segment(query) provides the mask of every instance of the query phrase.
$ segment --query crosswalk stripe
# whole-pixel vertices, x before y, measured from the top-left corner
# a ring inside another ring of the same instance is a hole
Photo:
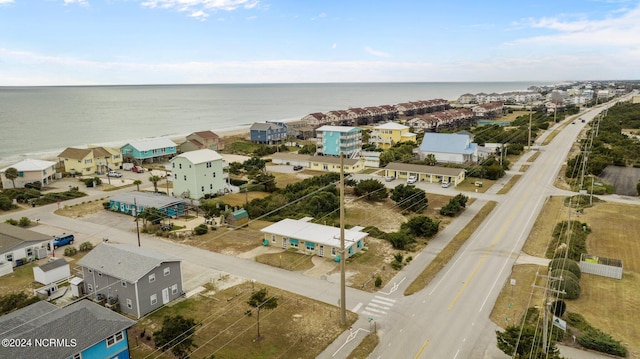
[[[385,309],[387,310],[391,309],[391,306],[379,305],[380,304],[370,303],[366,306],[370,307],[368,306],[379,308]]]
[[[379,296],[374,296],[374,299],[371,300],[375,300],[376,299],[385,301],[394,303],[397,301],[394,299],[389,298],[385,297]]]
[[[365,308],[369,311],[371,311],[376,312],[382,314],[387,314],[387,312],[380,310],[368,307]]]

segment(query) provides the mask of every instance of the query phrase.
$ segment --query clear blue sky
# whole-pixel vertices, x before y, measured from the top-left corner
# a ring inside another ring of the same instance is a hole
[[[640,79],[640,1],[610,0],[528,0],[521,1],[431,0],[58,0],[0,0],[0,86],[28,85],[203,83],[448,81],[536,81]]]

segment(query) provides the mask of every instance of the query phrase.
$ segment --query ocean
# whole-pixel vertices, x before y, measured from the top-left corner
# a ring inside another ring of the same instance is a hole
[[[548,83],[530,82],[458,82],[436,83],[337,83],[315,84],[227,84],[191,85],[90,86],[38,87],[0,87],[0,167],[26,158],[53,158],[66,147],[81,147],[91,144],[121,146],[132,140],[156,137],[182,137],[192,132],[204,130],[220,131],[244,128],[255,122],[297,120],[310,113],[369,106],[392,105],[403,102],[441,98],[453,101],[465,93],[487,93],[525,90],[532,85],[548,85]]]

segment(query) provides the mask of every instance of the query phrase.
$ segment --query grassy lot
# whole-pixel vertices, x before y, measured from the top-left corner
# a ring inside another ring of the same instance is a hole
[[[454,237],[449,243],[432,261],[423,271],[408,287],[405,291],[403,295],[411,295],[425,288],[431,281],[448,263],[455,255],[461,247],[491,212],[498,203],[491,201],[486,204],[476,215],[467,226]]]
[[[587,238],[587,249],[590,254],[622,260],[624,265],[623,280],[617,280],[593,275],[583,274],[580,280],[582,290],[579,299],[567,301],[567,311],[581,313],[591,325],[609,334],[629,348],[629,357],[640,357],[640,324],[637,320],[637,315],[640,311],[640,273],[640,243],[637,239],[640,235],[640,207],[617,203],[601,202],[585,209],[583,214],[572,213],[572,218],[588,224],[592,231]],[[546,202],[523,249],[527,254],[543,257],[550,239],[552,231],[559,218],[567,218],[569,208],[563,205],[561,197],[553,197]],[[507,282],[497,302],[491,319],[497,324],[503,327],[505,322],[504,303],[513,303],[511,310],[521,314],[525,307],[520,304],[516,307],[516,303],[526,303],[530,294],[530,289],[510,292],[510,286]],[[528,270],[519,268],[525,266],[515,266],[512,277],[517,277]],[[529,269],[529,275],[522,277],[527,287],[533,280]]]
[[[533,162],[539,157],[541,153],[540,151],[537,151],[527,159],[527,162]]]
[[[244,227],[239,229],[234,229],[220,228],[214,231],[210,231],[204,235],[191,237],[186,240],[186,244],[216,252],[228,255],[237,255],[248,251],[261,245],[265,235],[259,230],[271,224],[271,222],[258,220],[250,223],[248,227]]]
[[[468,177],[461,183],[455,189],[464,192],[475,192],[484,193],[497,181],[493,180],[476,178]],[[482,182],[483,186],[481,187],[475,186],[476,181]]]
[[[180,315],[198,320],[199,325],[194,338],[195,347],[190,358],[207,358],[214,354],[216,359],[234,358],[314,358],[356,320],[356,314],[347,312],[347,324],[344,328],[339,325],[339,308],[275,288],[268,287],[268,294],[278,298],[278,306],[273,310],[262,311],[260,315],[260,331],[262,335],[261,340],[256,340],[256,321],[255,310],[246,303],[253,289],[252,284],[248,282],[217,293],[206,292],[164,308],[140,320],[130,331],[131,358],[145,358],[150,352],[153,342],[139,336],[143,330],[147,335],[159,329],[164,317],[170,315]],[[256,283],[254,289],[263,288],[264,285]],[[253,315],[247,315],[248,310],[252,310]]]
[[[519,170],[521,172],[526,172],[529,168],[530,166],[526,164],[525,164],[521,166]]]
[[[378,336],[376,332],[372,332],[368,334],[358,346],[358,347],[351,352],[347,358],[350,359],[364,359],[368,358],[371,352],[376,348],[380,341]]]
[[[107,201],[106,197],[105,199],[99,199],[89,202],[84,202],[79,204],[73,205],[66,205],[61,208],[54,211],[55,214],[64,216],[72,218],[79,218],[102,211],[104,211],[103,202]]]
[[[490,317],[493,322],[502,327],[510,325],[517,325],[523,317],[527,307],[541,306],[543,302],[543,289],[532,290],[532,283],[541,286],[545,286],[545,279],[541,277],[536,277],[536,272],[540,275],[547,275],[547,267],[530,264],[532,265],[520,265],[514,266],[509,280],[505,282],[493,309]],[[510,283],[513,278],[516,284],[512,286]],[[573,311],[569,307],[568,311]]]
[[[382,286],[385,286],[398,272],[391,268],[389,264],[393,257],[393,253],[399,252],[393,249],[390,243],[385,240],[372,238],[367,238],[367,250],[358,253],[346,260],[345,269],[351,274],[347,280],[347,285],[351,287],[369,292],[375,292],[381,288],[375,288],[374,281],[378,275],[382,280]],[[338,267],[331,273],[339,273]],[[405,257],[412,254],[406,253]]]
[[[231,206],[242,206],[256,198],[262,198],[266,197],[270,194],[266,192],[251,191],[246,193],[235,193],[227,194],[221,197],[217,197],[225,203]]]
[[[516,184],[521,177],[523,175],[517,174],[515,175],[514,175],[509,179],[508,183],[503,186],[497,193],[498,194],[505,194],[509,192],[512,187]]]

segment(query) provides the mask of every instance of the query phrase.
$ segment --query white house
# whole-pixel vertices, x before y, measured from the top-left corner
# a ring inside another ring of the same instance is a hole
[[[207,194],[211,195],[224,192],[225,182],[223,175],[223,157],[215,151],[208,149],[201,149],[203,150],[192,151],[181,154],[175,157],[170,161],[173,175],[173,191],[174,195],[187,198],[199,199]]]
[[[58,258],[41,265],[33,268],[34,280],[42,284],[47,285],[69,277],[70,277],[70,267],[68,262],[63,258]]]
[[[6,270],[10,269],[9,274],[13,269],[6,267],[10,264],[13,267],[25,264],[36,259],[46,258],[48,256],[47,245],[51,240],[49,236],[0,222],[0,265]]]
[[[56,171],[55,166],[56,162],[31,159],[25,159],[25,160],[4,168],[0,170],[0,177],[2,181],[3,188],[13,188],[14,182],[16,188],[24,188],[27,183],[39,182],[43,185],[50,183],[55,177]],[[18,172],[18,177],[13,180],[7,179],[5,173],[8,168],[15,168]]]
[[[264,233],[264,244],[278,246],[284,249],[294,248],[301,252],[308,254],[313,254],[322,257],[329,255],[333,257],[338,257],[340,253],[340,228],[334,227],[309,222],[314,218],[306,217],[298,220],[284,219],[260,230]],[[362,231],[363,227],[353,227],[349,229],[345,229],[345,249],[347,254],[345,258],[349,257],[363,248],[365,239],[369,234]]]

